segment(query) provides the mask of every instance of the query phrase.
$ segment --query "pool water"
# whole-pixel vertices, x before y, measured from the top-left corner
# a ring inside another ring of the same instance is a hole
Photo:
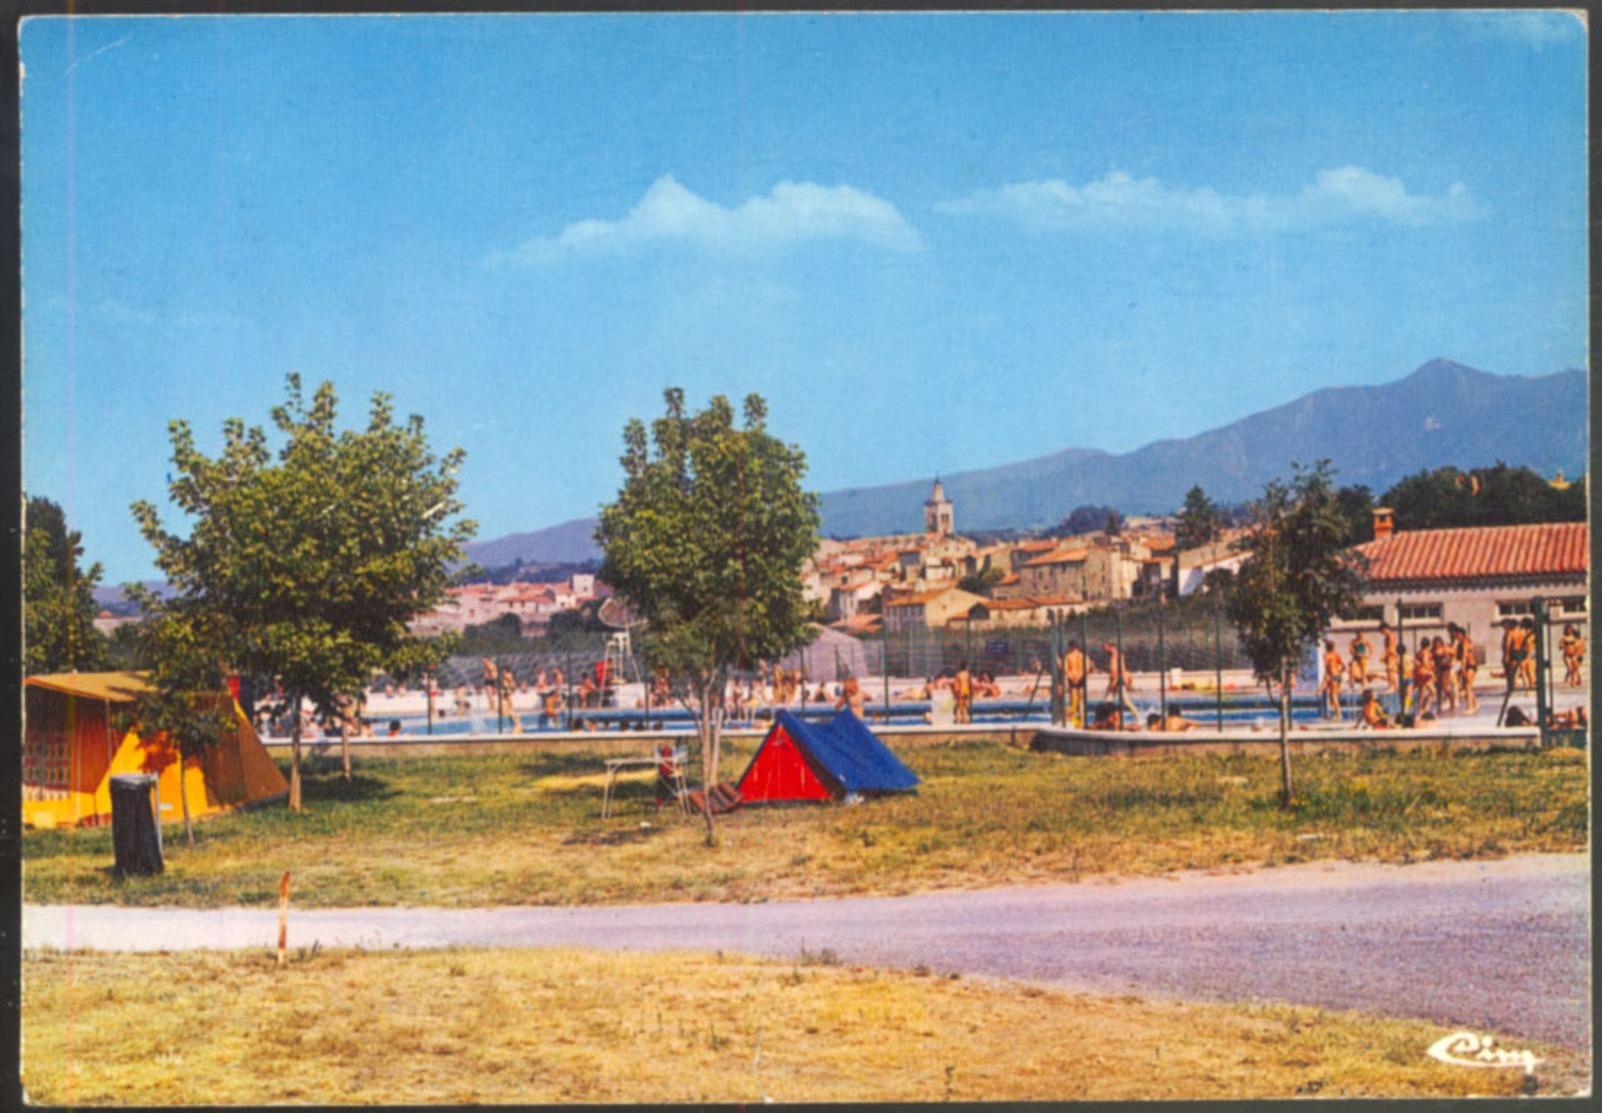
[[[401,715],[401,736],[436,735],[442,736],[555,733],[564,728],[561,717],[542,727],[542,716],[536,713],[520,713],[515,721],[482,715],[434,720],[431,730],[426,715]],[[577,711],[579,718],[604,719],[609,729],[620,724],[630,729],[667,728],[673,731],[689,731],[693,725],[692,715],[684,709],[652,710],[606,708]],[[1049,707],[1044,703],[1013,701],[976,702],[974,706],[974,724],[1049,724]],[[1261,724],[1266,728],[1277,725],[1278,707],[1265,698],[1247,697],[1227,700],[1221,713],[1226,725]],[[1202,729],[1216,724],[1219,717],[1217,704],[1208,700],[1170,700],[1168,710],[1197,722]],[[891,703],[889,725],[928,725],[929,703]],[[1323,721],[1317,699],[1294,699],[1291,713],[1295,725]],[[833,713],[830,706],[791,707],[791,713],[813,719]],[[732,728],[765,727],[770,717],[764,708],[759,718],[726,722]],[[1158,702],[1134,701],[1133,705],[1141,721],[1158,710]],[[882,724],[883,705],[869,703],[866,708],[871,722]],[[1342,711],[1349,722],[1355,714],[1355,704],[1347,703]],[[381,737],[383,728],[374,726]]]

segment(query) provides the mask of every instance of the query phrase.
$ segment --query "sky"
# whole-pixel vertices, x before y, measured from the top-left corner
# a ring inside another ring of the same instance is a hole
[[[1210,429],[1322,387],[1392,382],[1437,356],[1503,375],[1540,375],[1588,364],[1584,28],[1570,14],[1515,12],[53,17],[27,19],[20,34],[25,490],[60,502],[108,584],[157,576],[128,505],[166,499],[172,419],[189,420],[205,453],[218,450],[225,418],[268,426],[289,372],[336,385],[345,424],[361,426],[374,391],[392,394],[398,415],[421,414],[435,450],[466,449],[460,493],[484,540],[592,515],[618,492],[624,423],[661,414],[663,389],[682,386],[691,405],[761,393],[772,431],[805,449],[815,491],[953,474],[1081,446],[1119,453]]]

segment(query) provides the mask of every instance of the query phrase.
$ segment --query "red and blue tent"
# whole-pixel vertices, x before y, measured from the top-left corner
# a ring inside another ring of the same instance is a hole
[[[744,803],[817,801],[908,790],[920,783],[918,777],[897,759],[872,731],[849,710],[841,710],[825,723],[805,722],[782,709],[737,784]]]

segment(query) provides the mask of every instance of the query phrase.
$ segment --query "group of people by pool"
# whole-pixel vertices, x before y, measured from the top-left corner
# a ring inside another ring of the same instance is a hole
[[[1342,719],[1341,694],[1347,685],[1360,692],[1355,721],[1359,728],[1384,729],[1431,720],[1450,714],[1476,714],[1480,708],[1475,687],[1480,655],[1466,627],[1448,622],[1445,635],[1420,638],[1412,649],[1399,639],[1387,622],[1381,621],[1378,627],[1382,643],[1379,675],[1397,697],[1395,709],[1388,711],[1379,700],[1368,671],[1373,648],[1363,631],[1354,632],[1349,643],[1350,662],[1343,659],[1332,638],[1324,642],[1321,696],[1327,718]],[[1534,691],[1537,682],[1536,661],[1537,642],[1534,622],[1527,618],[1503,620],[1500,662],[1509,697],[1517,690]],[[1565,664],[1564,685],[1584,686],[1582,673],[1587,644],[1575,625],[1566,626],[1558,647]]]

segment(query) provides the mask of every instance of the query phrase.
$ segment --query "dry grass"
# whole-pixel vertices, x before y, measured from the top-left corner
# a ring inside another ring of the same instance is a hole
[[[1457,1069],[1424,1056],[1439,1027],[1300,1008],[1195,1006],[1087,996],[938,974],[920,976],[833,965],[828,955],[786,962],[680,954],[616,954],[573,950],[447,951],[411,953],[301,952],[281,971],[267,954],[29,954],[24,961],[23,1076],[31,1103],[50,1106],[474,1105],[934,1102],[1335,1097],[1438,1097],[1567,1093],[1586,1087],[1589,1070],[1579,1055],[1545,1048],[1537,1081],[1516,1070]]]
[[[1141,874],[1326,859],[1409,861],[1587,848],[1587,755],[1576,750],[1335,754],[1296,758],[1297,805],[1289,814],[1277,807],[1278,761],[1270,757],[1189,756],[1117,760],[1024,753],[991,740],[907,747],[902,755],[924,780],[917,794],[850,805],[745,810],[720,821],[721,845],[707,851],[700,824],[652,807],[649,773],[622,784],[619,812],[609,821],[599,819],[601,743],[566,744],[535,755],[363,761],[347,785],[332,761],[311,765],[305,815],[275,807],[207,820],[192,851],[168,835],[166,873],[156,878],[117,880],[107,830],[26,834],[23,843],[25,896],[30,902],[271,906],[281,872],[291,869],[297,906],[392,905],[474,906],[669,901],[743,901],[1067,881],[1098,874]],[[737,778],[751,751],[744,744],[730,747],[724,775]]]

